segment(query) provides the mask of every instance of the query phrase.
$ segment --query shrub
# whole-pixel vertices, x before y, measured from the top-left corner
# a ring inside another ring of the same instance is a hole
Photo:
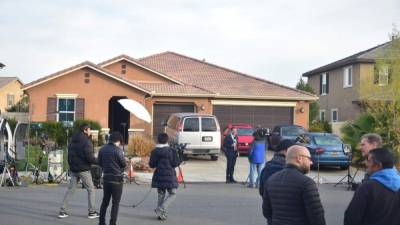
[[[319,120],[311,122],[311,123],[309,127],[309,131],[312,132],[321,132],[332,133],[332,128],[328,121],[322,121]]]
[[[154,149],[155,145],[154,141],[150,138],[142,135],[132,135],[134,136],[130,137],[129,142],[127,153],[127,156],[137,156],[142,157],[149,156],[152,150]]]

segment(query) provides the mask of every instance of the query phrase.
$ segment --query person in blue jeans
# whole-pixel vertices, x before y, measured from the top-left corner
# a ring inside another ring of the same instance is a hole
[[[249,182],[248,187],[251,188],[258,187],[259,185],[259,181],[262,168],[263,169],[265,161],[265,138],[256,136],[249,154],[250,169],[249,178]]]

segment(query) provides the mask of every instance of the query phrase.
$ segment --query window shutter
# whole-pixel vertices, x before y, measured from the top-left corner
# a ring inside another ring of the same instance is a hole
[[[48,97],[47,102],[47,121],[56,121],[57,117],[57,98],[53,97]]]
[[[320,78],[320,84],[319,93],[321,96],[322,92],[322,84],[323,80],[323,76],[321,73]]]
[[[379,84],[379,71],[376,65],[374,67],[374,78],[373,83],[375,84]]]
[[[326,94],[330,93],[329,92],[329,73],[326,73]]]
[[[84,119],[85,100],[84,98],[76,98],[76,104],[75,115],[75,119]]]
[[[389,65],[388,68],[388,84],[390,84],[391,83],[393,70],[392,65]]]

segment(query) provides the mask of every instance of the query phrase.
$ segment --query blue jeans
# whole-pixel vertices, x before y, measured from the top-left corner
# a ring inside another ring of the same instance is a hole
[[[250,163],[250,172],[249,177],[250,185],[258,187],[259,185],[260,176],[261,172],[264,167],[264,163],[257,164],[255,163]]]

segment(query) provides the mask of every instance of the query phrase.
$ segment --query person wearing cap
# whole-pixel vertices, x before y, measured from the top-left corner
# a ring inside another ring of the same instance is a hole
[[[275,173],[281,170],[285,167],[287,150],[290,147],[295,144],[293,140],[287,139],[285,139],[280,141],[276,149],[276,152],[271,160],[267,162],[264,168],[261,173],[260,177],[259,186],[259,193],[263,198],[264,189],[265,184],[269,177]]]
[[[99,149],[98,160],[99,164],[103,171],[103,196],[102,203],[100,209],[99,225],[105,225],[105,219],[106,213],[109,203],[112,197],[112,205],[111,210],[110,225],[115,225],[117,220],[118,213],[119,207],[119,203],[121,199],[123,188],[123,173],[126,166],[125,158],[122,150],[119,146],[123,143],[123,138],[121,132],[112,132],[109,138],[109,142],[101,147],[100,151]]]

